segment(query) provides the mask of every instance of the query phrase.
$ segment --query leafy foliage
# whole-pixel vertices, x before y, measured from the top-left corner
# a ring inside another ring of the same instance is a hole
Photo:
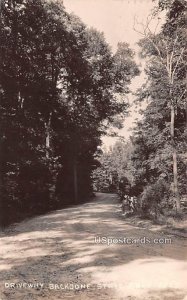
[[[184,27],[186,6],[185,1],[160,1],[159,9],[166,9],[166,21],[160,33],[156,35],[145,31],[144,39],[140,40],[140,45],[142,49],[142,55],[147,58],[146,75],[147,73],[147,85],[137,93],[137,98],[141,100],[147,98],[148,104],[142,121],[138,123],[132,139],[134,146],[134,153],[132,157],[133,164],[136,170],[137,185],[143,187],[140,191],[140,197],[141,201],[149,203],[148,207],[151,211],[152,201],[156,203],[156,198],[162,202],[165,198],[164,191],[162,197],[157,194],[157,184],[162,179],[170,188],[168,195],[173,201],[173,206],[180,210],[180,197],[186,193],[184,186],[185,176],[186,121],[186,110],[185,106],[186,98],[186,54],[185,50],[186,36]],[[163,191],[159,183],[158,190]]]
[[[115,188],[121,188],[124,192],[138,197],[138,202],[142,213],[156,218],[160,213],[164,213],[165,209],[170,210],[180,210],[180,199],[186,196],[186,171],[186,102],[186,45],[187,41],[185,25],[186,23],[186,2],[182,0],[160,0],[159,5],[155,11],[166,10],[166,19],[161,29],[160,33],[156,34],[151,31],[148,22],[143,28],[143,32],[144,38],[140,40],[139,44],[141,48],[141,56],[145,58],[147,63],[145,70],[147,77],[147,82],[138,90],[136,103],[147,99],[147,107],[143,112],[143,116],[142,120],[137,122],[133,133],[131,137],[131,143],[127,144],[118,142],[109,152],[104,153],[100,160],[101,166],[97,171],[96,181],[98,189],[102,188],[106,182],[106,178],[108,178],[107,185],[109,190],[111,185],[109,178],[115,178]]]
[[[88,198],[92,192],[92,170],[96,167],[95,154],[101,142],[99,137],[107,130],[103,123],[110,124],[118,114],[122,115],[127,108],[126,100],[123,96],[126,91],[132,77],[139,73],[133,61],[133,56],[128,46],[124,45],[123,61],[119,61],[118,54],[113,55],[102,33],[92,29],[88,29],[78,17],[66,12],[61,1],[29,0],[6,0],[1,3],[1,27],[0,31],[1,43],[0,88],[1,100],[0,104],[1,118],[1,186],[1,206],[4,218],[3,222],[7,223],[20,213],[24,215],[36,213],[73,203],[77,203]],[[120,71],[117,65],[121,66]],[[120,96],[120,101],[116,98]]]

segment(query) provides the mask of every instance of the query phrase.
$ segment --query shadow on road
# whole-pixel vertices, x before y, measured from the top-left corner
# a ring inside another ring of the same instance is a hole
[[[47,288],[49,283],[59,284],[64,283],[79,283],[105,284],[107,288],[83,292],[85,297],[79,295],[76,291],[69,291],[70,295],[75,299],[93,299],[93,293],[99,299],[129,299],[130,295],[134,299],[146,299],[145,297],[162,294],[159,298],[150,299],[184,299],[186,285],[185,281],[187,265],[184,261],[185,250],[183,240],[177,239],[172,240],[172,244],[125,244],[113,244],[109,245],[95,242],[95,237],[108,237],[118,239],[126,237],[137,239],[158,237],[158,233],[154,233],[144,229],[139,229],[126,223],[121,215],[118,201],[115,195],[107,194],[98,194],[94,201],[83,205],[64,209],[20,223],[15,228],[13,232],[5,233],[1,236],[0,257],[0,287],[2,299],[24,299],[29,292],[25,290],[5,289],[5,282],[43,282]],[[56,295],[53,291],[44,290],[33,290],[28,299],[50,299],[65,299],[63,294]],[[160,232],[159,237],[165,237]]]

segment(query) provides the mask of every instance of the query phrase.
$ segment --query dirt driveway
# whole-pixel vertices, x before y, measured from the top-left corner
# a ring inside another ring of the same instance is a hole
[[[95,299],[99,300],[112,299],[118,300],[122,299],[135,300],[159,299],[168,300],[187,299],[187,269],[185,239],[169,235],[164,235],[157,226],[151,228],[151,230],[138,228],[125,220],[121,213],[117,197],[110,194],[98,194],[94,201],[86,204],[57,211],[22,222],[0,235],[0,300],[36,300],[47,299],[52,300],[65,299],[74,299],[78,300]]]

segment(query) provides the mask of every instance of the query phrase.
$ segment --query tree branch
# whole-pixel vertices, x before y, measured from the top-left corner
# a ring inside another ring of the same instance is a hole
[[[183,53],[185,49],[185,48],[186,47],[182,48],[181,52],[175,66],[172,73],[172,81],[173,81],[177,68],[181,59],[183,55]]]

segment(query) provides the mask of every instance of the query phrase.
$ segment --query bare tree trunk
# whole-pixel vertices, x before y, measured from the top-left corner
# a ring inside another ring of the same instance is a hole
[[[173,164],[173,191],[175,199],[176,211],[179,212],[181,208],[180,201],[180,199],[178,187],[178,175],[177,158],[177,152],[174,138],[175,136],[174,130],[175,126],[175,109],[173,104],[171,104],[171,129],[170,127],[171,133],[172,148]]]

